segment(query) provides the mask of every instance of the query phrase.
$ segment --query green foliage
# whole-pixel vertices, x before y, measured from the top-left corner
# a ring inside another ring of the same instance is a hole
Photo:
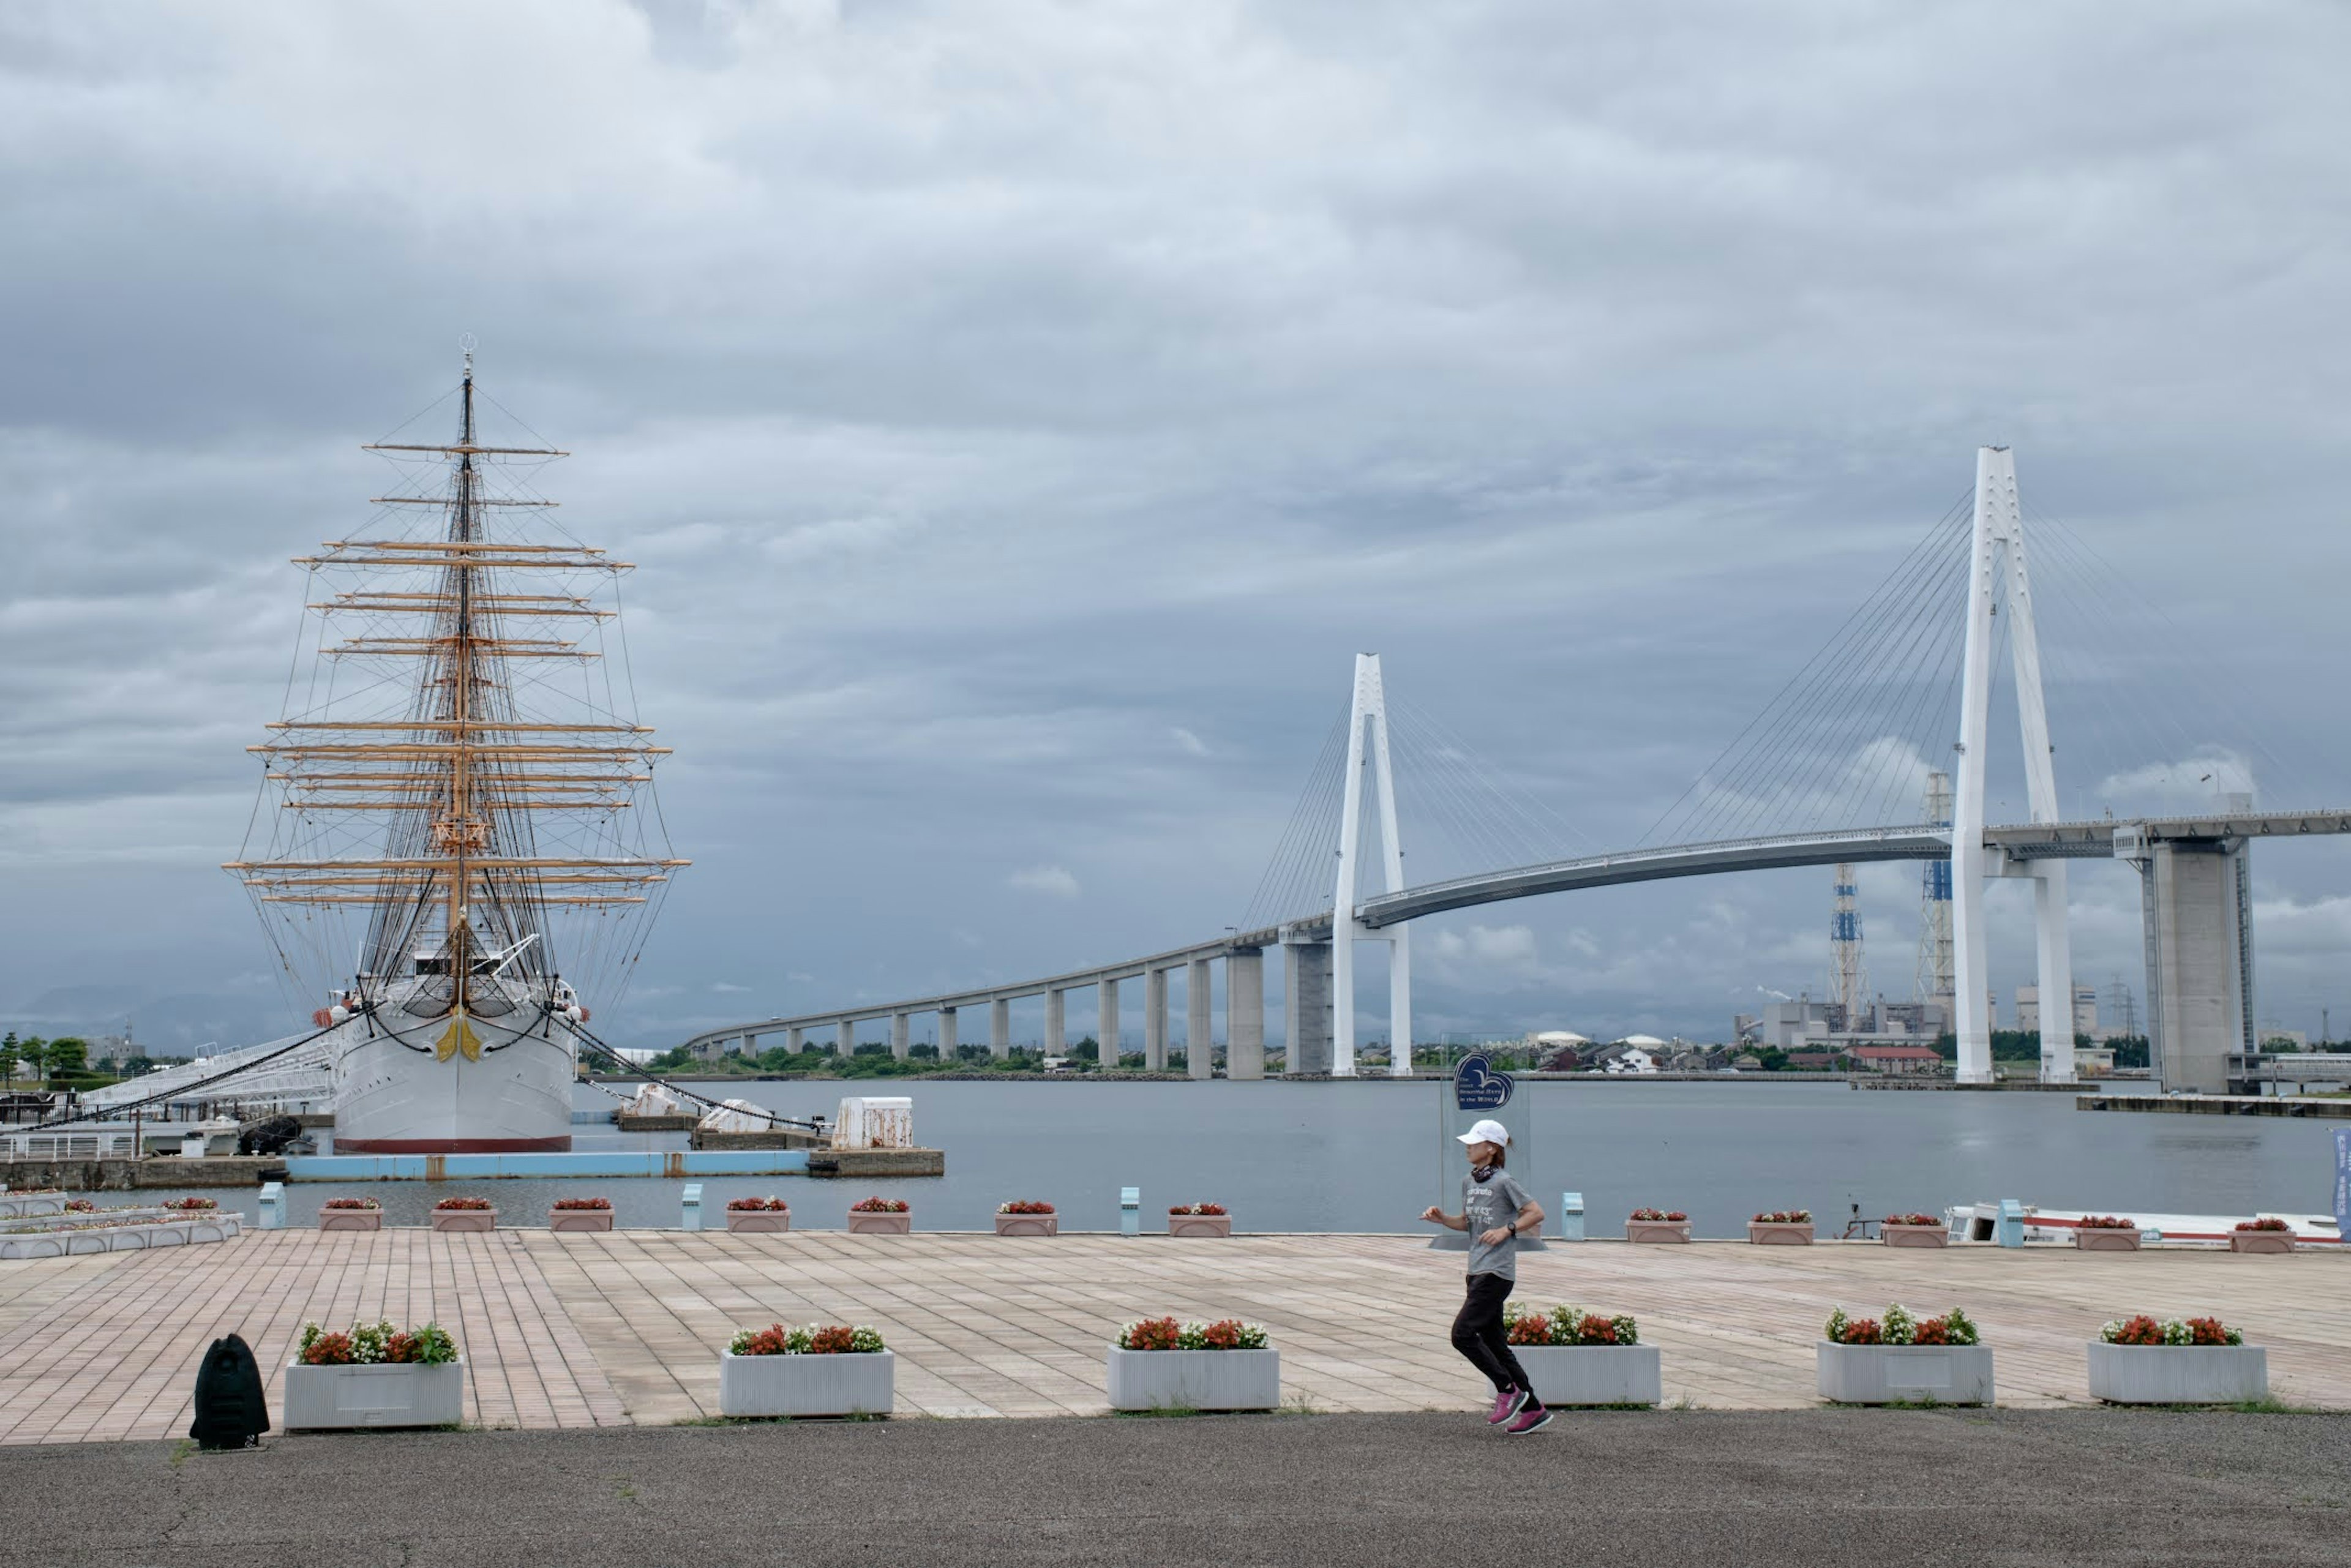
[[[89,1068],[87,1041],[76,1037],[62,1037],[48,1042],[47,1071],[51,1080],[76,1080],[89,1075]]]

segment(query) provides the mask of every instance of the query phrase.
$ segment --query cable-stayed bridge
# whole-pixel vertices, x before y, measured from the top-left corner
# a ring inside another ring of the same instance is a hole
[[[2351,810],[2256,810],[2250,791],[2208,790],[2193,810],[2146,810],[2066,821],[2061,810],[2036,597],[2012,456],[2005,447],[1980,448],[1974,485],[1645,838],[1630,849],[1563,857],[1512,855],[1542,808],[1489,789],[1448,741],[1429,748],[1430,776],[1492,868],[1411,884],[1405,878],[1389,701],[1378,655],[1358,655],[1350,701],[1244,923],[1198,944],[1019,982],[732,1024],[692,1036],[688,1047],[755,1050],[764,1036],[853,1050],[858,1024],[887,1019],[893,1052],[908,1054],[914,1017],[935,1015],[939,1054],[953,1057],[966,1013],[986,1008],[988,1048],[1008,1054],[1012,1005],[1041,1000],[1045,1053],[1065,1051],[1070,993],[1092,992],[1096,1039],[1113,1048],[1121,1038],[1121,987],[1141,981],[1145,1066],[1165,1067],[1170,1040],[1170,974],[1184,970],[1187,1071],[1211,1076],[1213,966],[1225,965],[1227,1076],[1244,1080],[1266,1075],[1265,955],[1281,951],[1286,1074],[1352,1076],[1357,1071],[1356,955],[1364,943],[1386,946],[1390,1038],[1411,1040],[1411,922],[1488,904],[1672,878],[1886,861],[1943,862],[1949,865],[1949,1005],[1962,1082],[1992,1078],[1986,886],[1995,877],[2032,885],[2038,988],[2045,1015],[2069,1019],[2073,986],[2066,868],[2085,857],[2121,860],[2140,872],[2149,1036],[2163,1084],[2220,1092],[2248,1075],[2243,1060],[2256,1052],[2249,845],[2261,839],[2351,833]],[[1994,706],[2016,723],[2026,820],[1995,823],[1987,817]],[[2094,669],[2085,729],[2133,709],[2127,680]],[[1919,779],[1949,748],[1950,821],[1917,821]],[[2061,525],[2035,523],[2036,539],[2059,561],[2111,576]],[[2107,644],[2114,611],[2100,590],[2059,616]],[[2043,1030],[2042,1079],[2074,1081],[2071,1030]],[[2178,758],[2200,755],[2167,704],[2139,713]],[[1395,1051],[1389,1071],[1409,1072],[1409,1051]],[[1963,602],[1963,614],[1937,613],[1943,600]]]

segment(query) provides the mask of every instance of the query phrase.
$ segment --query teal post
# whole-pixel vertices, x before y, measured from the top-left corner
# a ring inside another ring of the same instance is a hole
[[[1122,1236],[1132,1237],[1138,1236],[1140,1232],[1140,1189],[1134,1186],[1123,1186],[1121,1190],[1121,1202],[1120,1228]]]
[[[687,1184],[684,1190],[682,1207],[682,1229],[699,1232],[703,1228],[702,1209],[703,1195],[703,1184],[696,1182]]]
[[[1583,1196],[1576,1192],[1562,1192],[1559,1215],[1561,1239],[1580,1242],[1586,1239]]]

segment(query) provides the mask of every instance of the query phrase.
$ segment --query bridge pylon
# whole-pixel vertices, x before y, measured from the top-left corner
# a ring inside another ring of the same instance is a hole
[[[1355,660],[1332,931],[1332,1053],[1331,1071],[1334,1076],[1355,1076],[1354,946],[1358,941],[1385,942],[1389,947],[1391,1074],[1404,1077],[1411,1071],[1411,1014],[1408,925],[1402,923],[1374,930],[1355,918],[1363,889],[1359,863],[1365,770],[1372,770],[1377,796],[1384,893],[1401,892],[1405,886],[1380,655],[1360,653]]]
[[[2055,822],[2059,814],[2027,556],[2012,453],[2004,446],[1979,448],[1970,568],[1961,707],[1952,821],[1952,911],[1958,1076],[1962,1082],[1993,1079],[1984,888],[1987,876],[2023,876],[2034,880],[2043,1082],[2074,1082],[2073,1003],[2065,863],[2061,858],[2018,862],[1989,852],[1984,842],[1989,709],[1997,617],[2005,602],[2032,822]]]

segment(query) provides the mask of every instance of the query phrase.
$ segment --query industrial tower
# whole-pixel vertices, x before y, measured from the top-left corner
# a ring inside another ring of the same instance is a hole
[[[1860,1032],[1867,992],[1860,920],[1855,903],[1856,889],[1855,866],[1849,862],[1834,866],[1830,1000],[1843,1013],[1838,1024],[1844,1032]]]
[[[1914,983],[1914,1001],[1941,1006],[1945,1009],[1944,1027],[1950,1028],[1954,981],[1950,862],[1947,859],[1924,862],[1922,883],[1921,924]],[[1925,801],[1925,821],[1946,831],[1951,826],[1953,802],[1950,776],[1938,769],[1928,774]]]

